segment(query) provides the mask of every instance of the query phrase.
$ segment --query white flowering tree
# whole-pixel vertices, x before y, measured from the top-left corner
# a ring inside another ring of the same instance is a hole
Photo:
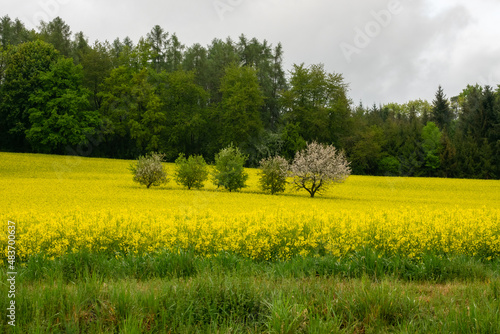
[[[152,186],[159,186],[167,182],[168,182],[167,174],[163,165],[162,162],[165,156],[163,154],[152,152],[144,156],[140,156],[136,164],[131,164],[129,169],[133,175],[133,181],[137,182],[149,188]]]
[[[312,142],[304,149],[296,153],[296,155],[290,167],[291,174],[293,178],[293,185],[297,190],[304,189],[308,191],[312,198],[316,193],[326,189],[331,184],[344,182],[351,173],[351,169],[343,151],[338,151],[333,145],[324,145]]]

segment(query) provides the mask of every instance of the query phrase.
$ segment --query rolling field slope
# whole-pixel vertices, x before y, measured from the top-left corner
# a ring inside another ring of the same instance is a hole
[[[22,260],[39,253],[52,257],[83,250],[100,253],[119,254],[156,252],[162,250],[194,249],[198,255],[212,256],[224,251],[258,259],[286,259],[296,255],[344,254],[363,247],[373,248],[389,254],[397,253],[416,258],[428,252],[475,255],[491,258],[500,255],[500,181],[352,176],[343,184],[334,186],[317,198],[310,198],[307,193],[288,190],[282,195],[263,194],[258,187],[258,170],[248,169],[250,177],[247,188],[237,193],[230,193],[216,188],[208,181],[204,190],[185,190],[172,181],[162,187],[147,189],[134,183],[128,168],[131,161],[60,156],[0,153],[0,220],[17,222],[18,254]],[[171,177],[174,165],[166,164]],[[6,241],[7,233],[1,233],[1,242]]]

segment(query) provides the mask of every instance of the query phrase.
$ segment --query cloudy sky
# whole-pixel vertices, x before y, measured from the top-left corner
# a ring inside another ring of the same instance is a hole
[[[328,71],[342,73],[350,86],[350,96],[356,104],[361,101],[365,104],[396,102],[402,103],[419,98],[431,101],[438,86],[442,85],[448,97],[456,95],[468,84],[496,85],[500,83],[500,24],[500,0],[440,0],[436,1],[418,0],[216,0],[188,0],[182,1],[158,0],[1,0],[0,16],[18,17],[30,28],[37,27],[40,19],[48,21],[60,15],[74,32],[83,31],[91,42],[131,37],[135,42],[158,24],[171,33],[175,32],[183,44],[189,46],[195,43],[208,45],[213,38],[225,38],[229,36],[235,40],[243,33],[249,38],[265,39],[272,44],[282,43],[285,51],[285,66],[288,71],[294,63],[323,63]]]

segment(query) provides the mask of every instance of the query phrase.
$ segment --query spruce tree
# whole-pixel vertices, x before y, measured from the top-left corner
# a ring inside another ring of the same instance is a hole
[[[449,128],[452,120],[453,120],[453,114],[448,101],[445,95],[441,86],[439,86],[435,96],[435,100],[433,101],[433,105],[431,119],[434,122],[438,125],[439,129],[442,130],[445,128]]]

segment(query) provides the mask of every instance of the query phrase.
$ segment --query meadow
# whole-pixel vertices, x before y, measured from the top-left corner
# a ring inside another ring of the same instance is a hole
[[[44,155],[0,153],[0,220],[5,228],[0,231],[2,282],[5,278],[8,253],[7,221],[16,222],[16,265],[18,269],[19,303],[26,306],[19,313],[19,328],[9,328],[2,320],[0,329],[22,332],[187,332],[274,332],[278,333],[381,332],[498,332],[500,327],[499,277],[500,233],[500,181],[426,178],[350,176],[344,184],[336,185],[316,198],[290,189],[280,195],[263,194],[258,187],[258,171],[250,168],[248,186],[236,194],[219,189],[208,182],[203,190],[186,190],[171,181],[164,186],[148,189],[134,183],[128,168],[132,161]],[[174,165],[165,164],[171,177]],[[2,285],[1,295],[7,294],[7,287]]]

